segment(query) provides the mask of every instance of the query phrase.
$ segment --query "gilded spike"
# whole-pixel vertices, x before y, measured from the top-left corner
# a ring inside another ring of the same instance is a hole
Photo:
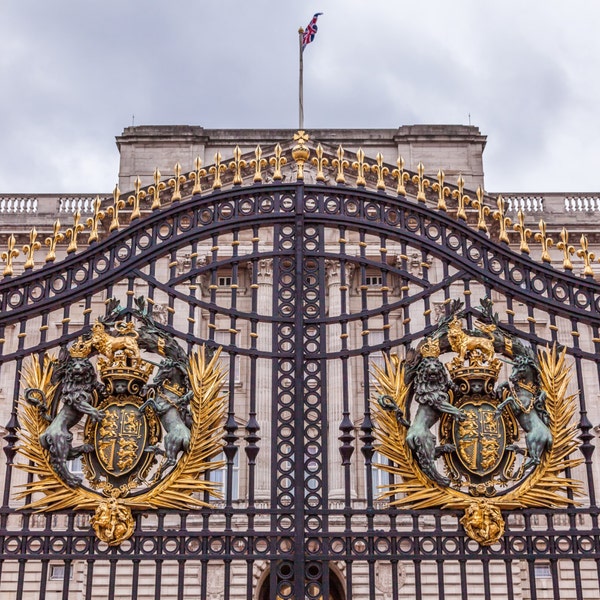
[[[406,196],[406,191],[405,184],[410,178],[410,176],[404,169],[405,160],[400,155],[397,159],[397,164],[398,168],[392,171],[392,175],[398,182],[396,191],[398,195]]]
[[[131,222],[141,217],[140,203],[146,196],[146,191],[141,190],[141,180],[139,176],[135,179],[134,188],[134,194],[128,197],[128,203],[133,206],[133,208],[130,217],[130,222]]]
[[[594,272],[590,264],[595,260],[595,254],[589,251],[589,244],[588,239],[583,233],[580,238],[580,242],[581,248],[577,252],[577,256],[583,259],[584,265],[583,269],[582,274],[587,277],[594,277]]]
[[[161,205],[160,192],[166,188],[166,184],[161,181],[161,175],[160,171],[156,168],[153,175],[154,185],[151,185],[148,189],[148,193],[152,195],[153,201],[152,200],[151,210],[154,211],[160,209]]]
[[[477,198],[471,201],[471,205],[478,210],[478,223],[477,228],[482,231],[487,233],[488,229],[486,222],[485,217],[490,214],[491,210],[489,207],[484,204],[484,192],[480,185],[476,192]]]
[[[221,174],[226,170],[226,166],[221,163],[222,157],[221,153],[217,152],[215,155],[215,164],[209,168],[209,173],[214,176],[212,188],[213,190],[220,189],[222,186]]]
[[[174,167],[175,177],[168,180],[168,185],[174,188],[171,200],[172,203],[179,202],[182,198],[180,186],[186,182],[187,180],[186,176],[181,174],[181,166],[179,162],[177,162]]]
[[[337,170],[336,179],[336,183],[342,184],[346,184],[344,169],[349,167],[349,161],[344,158],[344,151],[342,146],[340,145],[337,150],[336,154],[337,158],[332,160],[332,164]]]
[[[309,138],[308,134],[304,130],[300,130],[292,137],[297,143],[292,150],[292,156],[297,166],[297,180],[301,182],[304,178],[304,164],[309,160],[310,152],[306,145]]]
[[[107,214],[111,216],[111,222],[109,228],[109,232],[120,229],[119,215],[119,211],[124,208],[126,204],[124,200],[120,198],[120,190],[117,183],[113,192],[113,205],[107,208]]]
[[[353,161],[352,168],[357,171],[356,185],[362,187],[366,186],[366,180],[365,175],[370,169],[369,165],[364,162],[365,155],[363,150],[360,147],[356,154],[357,158],[357,161]]]
[[[201,178],[207,176],[207,171],[202,168],[202,162],[201,157],[197,156],[194,163],[195,170],[189,174],[189,178],[194,181],[194,186],[192,191],[192,195],[202,194]]]
[[[450,195],[450,189],[444,185],[445,175],[443,171],[439,169],[437,176],[437,182],[432,183],[432,190],[438,193],[438,200],[437,209],[445,212],[447,209],[445,198]]]
[[[45,239],[45,243],[49,248],[48,252],[45,259],[46,262],[53,262],[56,257],[56,248],[57,244],[63,241],[65,236],[60,231],[60,221],[57,219],[54,224],[52,237],[48,237]]]
[[[242,154],[240,147],[236,145],[233,155],[234,155],[234,159],[229,165],[229,169],[234,171],[233,185],[241,185],[243,182],[242,173],[241,175],[242,170],[247,166],[247,162],[241,158]]]
[[[34,226],[30,232],[30,243],[22,247],[23,253],[27,256],[26,261],[24,265],[24,270],[33,269],[35,264],[34,261],[34,253],[41,248],[41,243],[37,240],[38,232]]]
[[[377,173],[377,181],[376,188],[379,190],[385,190],[386,188],[384,177],[388,176],[390,172],[389,168],[384,165],[384,159],[382,154],[378,153],[376,156],[376,164],[371,167],[372,172]]]
[[[3,274],[5,276],[12,276],[14,271],[13,266],[13,259],[19,255],[19,250],[15,248],[16,243],[16,239],[13,233],[8,239],[8,249],[0,255],[1,260],[5,262],[6,264]]]
[[[464,194],[464,187],[465,183],[462,174],[460,174],[457,183],[457,189],[452,192],[452,197],[457,200],[458,205],[457,208],[457,218],[466,221],[467,217],[465,208],[470,202],[470,197]]]
[[[534,238],[537,242],[541,242],[542,250],[541,260],[544,262],[551,263],[551,258],[548,250],[554,243],[553,239],[548,236],[546,232],[546,224],[542,218],[539,223],[539,232],[535,232]]]
[[[73,253],[77,250],[78,246],[77,242],[78,234],[84,230],[84,226],[80,223],[81,215],[80,211],[78,210],[74,213],[73,220],[73,227],[66,229],[65,234],[66,237],[70,238],[70,242],[67,248],[67,254]]]
[[[250,166],[255,169],[253,180],[254,183],[262,183],[263,179],[262,174],[262,169],[268,165],[268,161],[262,157],[262,148],[258,144],[255,150],[255,158],[250,161]]]
[[[279,143],[275,147],[275,156],[270,158],[270,165],[274,167],[273,180],[275,181],[279,181],[283,179],[281,168],[287,163],[287,159],[282,155],[282,149]]]
[[[319,143],[316,148],[315,152],[316,154],[316,158],[312,158],[312,164],[317,167],[316,180],[320,182],[325,182],[326,178],[323,170],[329,163],[328,159],[323,156],[324,152],[322,145]]]
[[[556,245],[557,248],[563,251],[563,268],[566,270],[573,271],[573,266],[572,262],[570,259],[570,255],[573,255],[575,251],[574,247],[568,244],[569,233],[567,229],[563,227],[559,235],[560,239]]]
[[[530,249],[528,243],[528,239],[532,236],[532,230],[526,227],[524,221],[524,214],[522,210],[518,210],[518,222],[513,225],[513,229],[519,233],[520,237],[520,251],[523,253],[530,254]]]
[[[507,232],[507,228],[511,227],[512,223],[511,219],[505,216],[506,211],[504,199],[499,194],[497,201],[498,210],[494,211],[492,215],[494,219],[499,221],[500,232],[499,233],[499,241],[504,243],[509,244],[509,238]]]
[[[99,237],[98,229],[101,222],[105,218],[105,213],[101,209],[101,199],[97,195],[93,203],[94,211],[93,216],[88,218],[86,221],[86,225],[90,230],[90,234],[88,240],[88,244],[98,241]]]
[[[426,202],[425,188],[430,186],[430,181],[424,177],[424,165],[420,162],[417,167],[417,175],[412,176],[412,181],[417,187],[417,201],[422,202]]]

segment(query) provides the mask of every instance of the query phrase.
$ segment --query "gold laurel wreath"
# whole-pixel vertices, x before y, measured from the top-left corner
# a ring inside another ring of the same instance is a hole
[[[573,422],[576,406],[576,394],[566,395],[571,376],[565,360],[566,350],[558,353],[555,346],[538,352],[542,388],[546,393],[546,406],[550,419],[549,428],[553,437],[553,443],[535,470],[518,485],[505,494],[484,499],[499,509],[512,509],[534,507],[564,507],[578,504],[571,496],[582,496],[582,487],[579,481],[563,475],[565,470],[574,468],[584,461],[580,458],[569,458],[579,445],[577,427]],[[478,499],[452,487],[444,487],[429,479],[421,470],[406,442],[407,428],[397,422],[395,412],[387,411],[373,401],[374,416],[376,423],[375,436],[379,444],[377,451],[390,460],[392,464],[377,463],[377,467],[394,475],[397,482],[382,487],[383,491],[379,499],[389,499],[391,506],[408,506],[419,509],[438,507],[464,509]],[[407,416],[407,403],[410,387],[404,382],[404,368],[396,355],[390,359],[386,357],[385,370],[373,364],[377,382],[376,389],[378,393],[391,396],[400,410]]]
[[[218,363],[219,351],[207,362],[204,348],[193,354],[190,360],[189,375],[194,395],[190,403],[193,422],[189,450],[183,454],[174,469],[161,481],[146,492],[136,495],[119,497],[119,503],[131,509],[167,508],[186,509],[209,505],[193,495],[207,492],[218,497],[219,484],[203,477],[207,471],[222,467],[224,463],[209,460],[222,451],[223,425],[227,408],[226,399],[220,392],[224,377]],[[93,510],[108,498],[82,487],[72,488],[60,479],[51,466],[49,452],[41,446],[39,438],[48,426],[40,410],[21,397],[20,402],[20,414],[22,426],[18,433],[20,442],[17,452],[29,462],[16,464],[19,468],[37,477],[22,486],[15,499],[25,499],[29,502],[22,508],[40,511],[56,511],[75,508],[82,510]],[[35,355],[23,371],[24,387],[40,389],[45,393],[48,414],[58,399],[56,393],[59,384],[50,384],[55,363],[52,356],[45,355],[42,364]]]

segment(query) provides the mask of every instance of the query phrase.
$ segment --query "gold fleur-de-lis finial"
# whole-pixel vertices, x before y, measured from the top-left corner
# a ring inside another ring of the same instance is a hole
[[[24,265],[24,270],[33,269],[35,265],[34,258],[34,253],[41,248],[41,243],[37,239],[38,233],[35,227],[33,227],[30,232],[30,242],[22,247],[23,252],[26,256],[26,261]]]
[[[525,217],[523,212],[520,208],[517,215],[518,222],[513,225],[513,229],[519,233],[520,239],[520,251],[523,253],[530,254],[530,249],[528,243],[529,238],[531,237],[532,233],[531,229],[527,228],[524,221]]]
[[[279,181],[283,179],[283,175],[281,170],[283,166],[287,163],[287,159],[283,155],[281,145],[278,143],[275,147],[275,155],[271,157],[269,161],[270,165],[274,167],[273,180],[275,181]]]
[[[309,159],[310,155],[310,151],[306,144],[309,138],[308,134],[304,130],[300,130],[292,137],[296,143],[292,150],[292,155],[297,167],[297,180],[301,182],[304,178],[304,165]]]
[[[506,210],[505,204],[504,200],[500,194],[497,198],[497,203],[498,209],[494,211],[492,215],[494,219],[499,221],[499,241],[509,245],[509,239],[507,231],[507,228],[511,227],[512,223],[511,219],[505,216]]]
[[[316,181],[323,182],[326,180],[324,172],[324,167],[328,166],[329,161],[324,155],[324,151],[322,146],[319,142],[315,150],[316,157],[313,157],[311,161],[313,165],[317,167]]]
[[[457,218],[466,221],[467,217],[465,208],[470,202],[470,197],[464,194],[464,188],[465,182],[462,174],[460,174],[457,181],[457,189],[452,191],[452,197],[457,200]]]
[[[412,181],[417,187],[417,201],[422,202],[426,202],[425,188],[430,186],[430,181],[424,177],[424,171],[425,169],[423,163],[420,162],[417,167],[417,175],[412,176]]]
[[[78,209],[73,216],[73,227],[66,229],[65,234],[66,237],[70,238],[70,242],[67,248],[67,254],[73,253],[77,250],[78,246],[77,239],[79,234],[84,230],[84,226],[80,222],[81,214]]]
[[[16,244],[16,239],[13,233],[8,237],[7,246],[7,251],[2,252],[0,256],[1,260],[5,262],[6,264],[3,274],[5,277],[12,276],[14,271],[13,264],[13,259],[19,255],[19,250],[15,248]]]
[[[239,186],[243,183],[242,173],[242,169],[246,168],[247,164],[247,161],[241,158],[242,154],[240,147],[237,144],[234,150],[233,155],[234,159],[229,165],[229,169],[234,171],[233,181],[233,185]]]
[[[489,207],[484,204],[484,192],[481,186],[478,186],[476,193],[476,198],[471,201],[472,206],[477,209],[478,213],[478,221],[477,228],[483,232],[487,232],[488,230],[487,224],[485,218],[492,211]]]
[[[151,185],[148,189],[148,193],[152,195],[152,199],[151,210],[154,211],[161,209],[161,200],[160,195],[161,191],[166,188],[166,184],[161,181],[161,173],[157,167],[154,172],[153,177],[154,185]]]
[[[356,154],[357,160],[352,162],[352,168],[357,171],[356,185],[362,187],[366,186],[366,180],[365,175],[370,169],[369,165],[365,163],[365,154],[361,147],[359,148]]]
[[[573,271],[573,266],[572,262],[569,257],[574,254],[575,250],[573,246],[568,243],[569,234],[567,229],[563,227],[559,235],[560,239],[556,245],[557,248],[563,251],[563,268],[566,270]]]
[[[189,174],[190,179],[194,181],[194,185],[192,191],[192,195],[202,194],[201,178],[207,176],[207,170],[202,168],[202,162],[201,157],[197,156],[194,162],[194,170]]]
[[[266,159],[262,158],[262,148],[258,144],[255,150],[255,158],[250,161],[250,165],[254,170],[253,183],[262,183],[263,179],[262,173],[262,169],[266,167],[268,163]]]
[[[377,173],[377,181],[376,188],[379,190],[385,190],[386,188],[384,177],[388,176],[390,172],[389,168],[386,166],[384,166],[384,156],[379,152],[376,156],[376,164],[371,167],[372,172]]]
[[[544,262],[551,263],[551,258],[548,250],[554,243],[553,239],[547,235],[546,224],[544,220],[540,218],[539,225],[539,231],[534,234],[534,239],[541,244],[542,248],[541,260]]]
[[[174,189],[171,199],[171,202],[174,203],[181,201],[182,197],[181,192],[181,185],[187,181],[186,176],[181,174],[182,169],[180,163],[176,162],[174,166],[174,171],[175,177],[168,179],[168,185]]]
[[[120,198],[120,190],[117,183],[114,189],[113,194],[113,205],[107,208],[107,214],[111,216],[111,222],[109,228],[109,232],[120,229],[119,214],[120,210],[124,209],[126,204],[124,200]]]
[[[410,179],[410,175],[404,170],[405,161],[400,155],[397,159],[397,168],[392,171],[392,175],[397,181],[397,187],[396,191],[398,195],[406,196],[406,192],[405,183]]]
[[[437,209],[445,212],[447,209],[445,198],[450,195],[450,189],[444,185],[445,175],[443,171],[439,170],[437,174],[437,182],[434,182],[431,186],[433,191],[438,192],[438,200]]]
[[[45,245],[49,247],[45,260],[47,262],[53,262],[56,257],[56,250],[57,244],[63,241],[65,236],[60,231],[61,225],[58,219],[54,222],[53,229],[53,236],[45,238]]]
[[[140,189],[142,184],[140,177],[138,176],[134,183],[134,194],[128,197],[128,203],[133,206],[132,211],[130,217],[130,223],[137,219],[141,217],[140,203],[146,196],[146,191]]]
[[[582,233],[580,240],[580,244],[581,248],[577,250],[577,256],[583,259],[584,265],[582,272],[583,276],[590,277],[594,277],[594,272],[590,264],[595,260],[595,254],[589,251],[589,242],[587,237]]]
[[[101,208],[101,199],[97,195],[93,202],[94,214],[86,220],[86,225],[90,230],[90,234],[88,240],[88,244],[98,241],[99,237],[99,226],[105,215]]]
[[[213,175],[213,183],[212,188],[213,190],[220,189],[222,186],[221,174],[226,171],[226,166],[221,163],[222,159],[222,156],[220,152],[215,153],[215,163],[208,170],[211,175]]]
[[[337,169],[336,178],[336,183],[341,184],[346,184],[344,169],[349,167],[349,161],[344,158],[345,153],[343,148],[340,144],[336,152],[337,158],[332,160],[332,166]]]

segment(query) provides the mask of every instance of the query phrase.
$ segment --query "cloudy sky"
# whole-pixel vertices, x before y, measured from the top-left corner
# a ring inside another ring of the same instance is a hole
[[[171,0],[1,0],[0,5],[0,120],[0,193],[81,192],[111,192],[118,175],[118,153],[113,139],[131,124],[188,124],[216,128],[293,127],[297,125],[298,27],[306,25],[313,13],[321,11],[318,36],[305,52],[305,127],[393,127],[415,123],[474,124],[489,138],[484,157],[487,191],[600,191],[600,4],[587,0],[503,0],[422,0],[414,3],[397,0],[253,0]]]

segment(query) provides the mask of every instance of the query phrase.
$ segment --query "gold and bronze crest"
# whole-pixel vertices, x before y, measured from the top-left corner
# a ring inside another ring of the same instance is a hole
[[[378,451],[392,463],[376,465],[395,475],[396,483],[389,484],[381,497],[390,499],[392,505],[419,508],[438,507],[465,511],[461,521],[468,536],[484,545],[490,545],[501,539],[505,526],[501,511],[531,507],[562,507],[574,504],[573,496],[579,494],[580,484],[563,473],[581,463],[581,459],[569,458],[578,447],[577,428],[573,423],[575,396],[567,393],[570,376],[564,352],[546,348],[536,353],[502,327],[488,300],[484,299],[480,308],[482,319],[475,330],[464,329],[462,322],[460,302],[455,302],[447,316],[441,320],[436,331],[426,338],[401,362],[396,355],[386,359],[386,369],[375,368],[378,396],[374,403]],[[507,382],[497,384],[503,362],[512,364]]]
[[[209,357],[204,347],[189,357],[172,335],[154,321],[144,298],[138,298],[134,309],[124,310],[115,299],[109,301],[106,316],[95,321],[90,330],[68,347],[63,347],[57,358],[47,354],[41,361],[34,355],[23,371],[24,392],[20,406],[21,423],[19,452],[28,462],[16,465],[35,476],[17,495],[30,501],[25,507],[41,511],[54,511],[70,509],[93,510],[92,525],[98,537],[109,545],[118,545],[134,533],[134,521],[131,511],[164,508],[186,509],[208,505],[197,497],[202,492],[218,493],[216,484],[208,479],[207,472],[222,465],[210,460],[221,452],[226,402],[221,392],[223,377],[218,360],[218,351]],[[74,445],[74,429],[83,420],[83,443]],[[83,474],[74,473],[70,468],[76,458],[81,460]]]

